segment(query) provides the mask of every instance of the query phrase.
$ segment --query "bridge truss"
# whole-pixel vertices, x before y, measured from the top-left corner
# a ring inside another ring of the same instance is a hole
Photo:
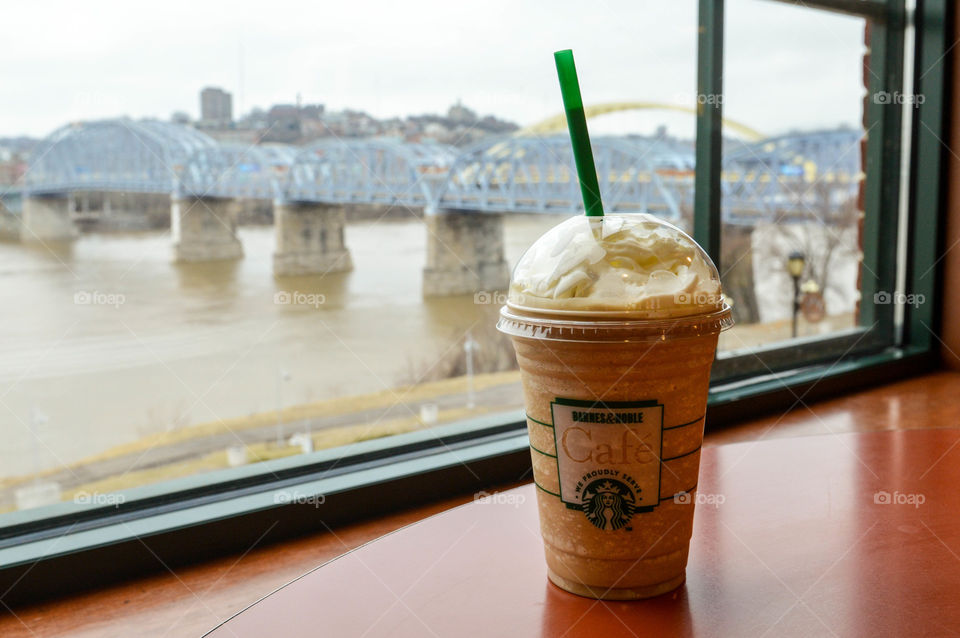
[[[27,195],[59,195],[82,191],[165,193],[179,196],[270,199],[325,203],[397,205],[423,208],[428,212],[452,209],[489,213],[510,212],[574,214],[583,210],[569,139],[564,135],[528,135],[486,140],[462,150],[439,144],[412,144],[389,140],[325,141],[306,146],[220,144],[193,128],[162,122],[119,119],[68,125],[53,133],[35,149],[25,183]],[[760,220],[803,219],[853,205],[863,173],[860,166],[860,130],[842,129],[791,134],[755,142],[725,141],[722,180],[724,221],[750,225]],[[695,153],[692,143],[665,137],[624,136],[594,138],[593,148],[605,210],[612,212],[647,212],[685,226],[692,215]]]

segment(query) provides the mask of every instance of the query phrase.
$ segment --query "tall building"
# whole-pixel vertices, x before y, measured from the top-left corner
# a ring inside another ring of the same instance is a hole
[[[232,95],[218,87],[206,87],[200,93],[200,106],[201,113],[200,122],[201,126],[213,128],[229,126],[232,122]]]

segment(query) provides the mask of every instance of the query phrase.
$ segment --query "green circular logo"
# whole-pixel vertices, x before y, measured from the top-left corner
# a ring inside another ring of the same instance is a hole
[[[596,527],[603,530],[616,530],[625,526],[634,514],[636,507],[636,501],[633,491],[625,484],[617,480],[606,478],[593,481],[587,485],[583,492],[581,506],[588,520]]]

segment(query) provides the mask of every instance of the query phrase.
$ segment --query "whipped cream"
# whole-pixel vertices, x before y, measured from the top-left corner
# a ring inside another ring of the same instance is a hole
[[[724,307],[719,275],[711,259],[695,241],[677,227],[646,214],[628,214],[597,217],[576,216],[561,223],[540,237],[525,253],[514,270],[508,297],[509,305],[517,308],[578,313],[611,312],[651,318],[667,318],[714,312]]]

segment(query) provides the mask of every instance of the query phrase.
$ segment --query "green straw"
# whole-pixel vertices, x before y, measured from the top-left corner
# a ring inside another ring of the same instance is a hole
[[[586,216],[604,216],[596,169],[592,152],[572,50],[555,51],[555,59],[572,147],[580,185]]]

